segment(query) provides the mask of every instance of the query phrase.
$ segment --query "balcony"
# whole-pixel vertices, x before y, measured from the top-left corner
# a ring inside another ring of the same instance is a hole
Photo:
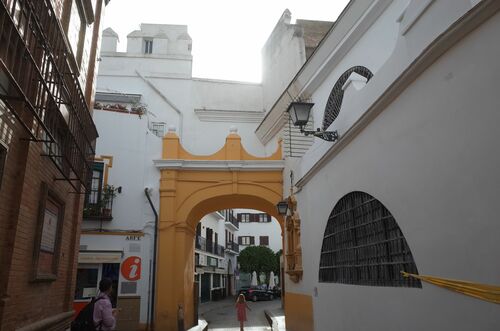
[[[239,253],[239,244],[238,244],[234,242],[226,242],[226,249],[235,253]]]
[[[239,224],[237,218],[233,215],[233,211],[231,210],[225,210],[218,212],[223,215],[225,219],[225,224],[229,226],[233,230],[237,231],[239,228]]]
[[[76,192],[81,192],[79,183],[88,189],[97,132],[78,79],[78,72],[69,65],[70,53],[63,30],[55,14],[50,0],[0,0],[0,69],[0,99],[25,130],[31,141],[43,143],[43,156],[49,157],[59,171],[63,179],[70,183]]]
[[[214,244],[213,242],[205,240],[207,239],[202,237],[198,235],[197,235],[195,241],[195,248],[202,251],[219,256],[224,257],[224,253],[225,249],[223,246]]]
[[[83,220],[88,220],[111,221],[113,218],[112,214],[113,202],[114,196],[113,195],[109,197],[103,197],[98,199],[96,203],[86,203],[83,210]]]
[[[206,239],[198,235],[197,234],[195,241],[195,248],[200,250],[202,251],[206,251]]]

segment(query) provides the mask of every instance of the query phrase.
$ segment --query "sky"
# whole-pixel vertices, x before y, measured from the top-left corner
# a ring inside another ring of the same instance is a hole
[[[104,22],[104,28],[110,27],[118,33],[120,40],[118,51],[126,51],[126,35],[134,30],[138,30],[141,23],[179,24],[188,26],[188,31],[193,41],[193,77],[256,82],[261,82],[261,49],[284,11],[287,7],[292,12],[292,24],[297,19],[307,19],[327,21],[335,21],[349,1],[345,0],[262,0],[245,1],[241,0],[182,0],[178,1],[156,0],[111,0],[107,7]]]

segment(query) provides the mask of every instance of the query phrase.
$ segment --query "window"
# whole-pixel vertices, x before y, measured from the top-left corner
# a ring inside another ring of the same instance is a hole
[[[259,241],[260,239],[260,245],[263,246],[268,246],[269,244],[269,237],[267,236],[260,236]]]
[[[7,149],[4,145],[0,143],[0,187],[1,189],[3,176],[4,168],[5,164],[7,155]]]
[[[42,183],[39,208],[37,237],[35,241],[34,268],[34,280],[55,280],[57,277],[58,259],[60,247],[62,225],[64,218],[64,204],[48,187],[47,183]]]
[[[218,265],[218,260],[215,258],[209,256],[205,257],[207,258],[207,264],[208,266],[217,267]]]
[[[165,135],[166,129],[166,123],[164,122],[151,122],[150,127],[150,131],[157,136],[161,138]]]
[[[327,102],[324,114],[323,125],[323,130],[327,130],[339,114],[342,104],[343,96],[344,92],[342,88],[345,83],[353,71],[364,77],[369,81],[373,76],[371,71],[365,67],[361,66],[356,66],[349,69],[342,74],[337,81],[334,86],[331,92]]]
[[[246,223],[250,222],[250,215],[249,213],[246,213],[242,214],[238,214],[238,218],[240,222]]]
[[[99,267],[98,265],[94,266],[89,265],[87,266],[79,266],[77,272],[77,279],[74,300],[84,300],[89,299],[97,295],[98,285]]]
[[[254,245],[254,240],[255,240],[253,236],[240,236],[239,239],[239,244],[242,245]]]
[[[349,284],[379,286],[408,287],[421,287],[420,281],[412,278],[405,278],[401,275],[401,271],[418,274],[416,266],[409,247],[401,230],[393,217],[383,204],[367,193],[361,192],[351,192],[338,201],[329,217],[323,240],[320,260],[319,281]]]
[[[100,200],[102,192],[103,180],[104,164],[100,162],[93,163],[92,176],[91,189],[87,197],[87,204],[97,204]]]
[[[270,222],[270,216],[266,214],[259,214],[258,217],[260,223],[265,223]]]
[[[152,54],[153,50],[153,40],[151,39],[145,39],[144,42],[144,53],[147,54]]]
[[[221,287],[221,275],[219,274],[213,274],[213,288],[217,288]]]
[[[80,65],[82,59],[84,39],[85,39],[86,25],[85,17],[83,14],[83,8],[81,8],[80,0],[73,0],[71,3],[70,16],[70,20],[68,28],[67,35],[71,48],[77,64]]]

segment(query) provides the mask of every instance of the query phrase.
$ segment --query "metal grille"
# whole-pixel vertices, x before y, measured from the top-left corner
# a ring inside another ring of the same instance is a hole
[[[164,122],[151,122],[150,125],[150,131],[157,136],[161,138],[165,135],[166,129],[166,123]]]
[[[322,247],[320,262],[319,281],[324,282],[377,286],[410,287],[421,287],[420,280],[402,277],[401,271],[418,274],[417,268],[408,245],[399,227],[390,212],[385,208],[383,204],[365,192],[351,192],[340,199],[330,215],[325,232]]]
[[[83,93],[78,81],[77,73],[70,67],[68,59],[69,53],[65,43],[64,33],[49,0],[1,0],[0,5],[0,65],[0,70],[5,76],[5,81],[9,86],[5,93],[0,93],[0,97],[20,123],[30,135],[32,140],[47,144],[46,155],[52,160],[63,176],[78,191],[78,187],[72,182],[77,180],[86,187],[90,183],[91,169],[91,161],[94,156],[95,141],[97,133]]]
[[[342,88],[345,83],[351,74],[354,72],[364,77],[369,81],[373,76],[371,71],[365,67],[361,66],[356,66],[349,69],[342,74],[337,81],[334,86],[331,92],[327,102],[324,114],[323,125],[323,130],[327,130],[330,125],[331,125],[338,115],[341,109],[344,92]]]

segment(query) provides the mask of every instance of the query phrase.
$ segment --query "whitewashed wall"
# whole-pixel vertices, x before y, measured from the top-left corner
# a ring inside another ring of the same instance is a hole
[[[497,96],[500,50],[497,39],[500,28],[500,13],[496,15],[456,44],[421,74],[378,114],[357,132],[303,182],[303,188],[297,195],[302,223],[301,230],[304,276],[300,283],[287,282],[287,290],[313,296],[315,330],[330,330],[333,321],[337,330],[496,330],[500,322],[500,316],[496,305],[424,283],[422,289],[360,286],[318,282],[321,245],[328,217],[336,203],[342,196],[353,191],[364,191],[381,201],[394,216],[408,242],[420,274],[491,284],[499,284],[500,268],[496,262],[500,259],[498,240],[500,229],[497,219],[496,200],[499,195],[500,177],[497,171],[500,161],[497,150],[500,101]],[[430,43],[471,8],[471,1],[430,1],[430,6],[422,10],[423,1],[411,1],[398,28],[394,52],[380,57],[372,80],[359,91],[350,90],[337,121],[331,126],[345,135],[350,128]],[[294,168],[303,176],[324,156],[332,144],[318,141]],[[324,104],[335,81],[334,68],[330,76],[314,92],[312,97],[316,104]],[[395,38],[393,29],[384,34],[383,22],[377,22],[370,29],[381,29],[371,39]],[[373,60],[373,47],[364,43],[366,59],[360,57],[354,65],[364,65]],[[397,18],[395,7],[409,2],[395,1],[386,10],[381,19]],[[315,119],[322,118],[322,108],[315,108]],[[351,63],[338,67],[338,73],[343,72]]]

